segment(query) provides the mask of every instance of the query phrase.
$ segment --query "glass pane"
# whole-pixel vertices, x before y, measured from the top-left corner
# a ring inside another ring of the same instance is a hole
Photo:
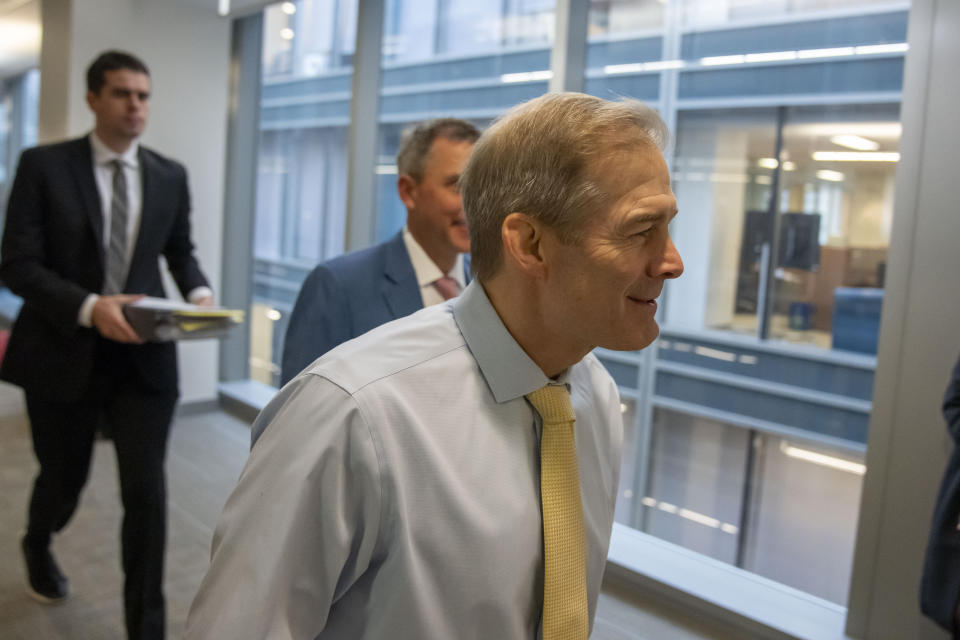
[[[637,418],[637,405],[635,400],[628,398],[621,398],[621,408],[624,432],[619,488],[615,508],[615,521],[630,526],[634,526],[634,522],[636,507],[634,488],[636,484]]]
[[[347,143],[357,0],[302,0],[271,5],[264,10],[263,69],[259,163],[254,230],[254,298],[250,316],[251,340],[251,378],[274,386],[278,382],[280,358],[287,318],[303,280],[316,263],[342,254],[345,230]]]
[[[621,36],[633,32],[639,32],[662,28],[663,23],[665,3],[658,0],[591,0],[590,5],[588,23],[588,39],[592,40],[615,35]]]
[[[890,238],[899,112],[908,12],[903,2],[860,0],[676,0],[665,2],[593,0],[590,5],[586,92],[606,98],[634,97],[659,109],[674,136],[665,153],[680,211],[670,230],[685,265],[683,276],[666,284],[660,307],[661,337],[655,355],[651,395],[617,378],[631,397],[650,398],[654,406],[628,406],[642,418],[627,427],[627,447],[621,484],[616,519],[662,538],[839,603],[845,603],[861,479],[857,473],[822,464],[837,460],[861,470],[868,428],[874,361],[849,352],[875,353],[886,256]],[[836,155],[837,151],[876,154],[868,158]],[[649,445],[635,443],[635,433],[649,433]]]
[[[0,81],[0,196],[5,196],[6,192],[6,184],[9,179],[12,182],[14,167],[7,167],[8,160],[12,155],[9,143],[10,133],[12,126],[11,118],[12,114],[12,98],[6,88],[6,83]],[[5,204],[6,199],[2,200]]]
[[[553,39],[555,0],[515,0],[499,3],[486,3],[463,0],[436,2],[432,0],[387,0],[385,7],[383,50],[383,67],[377,173],[377,209],[376,240],[382,242],[395,234],[405,225],[406,211],[397,195],[396,155],[403,129],[420,121],[433,118],[452,117],[468,120],[482,129],[494,118],[513,105],[546,92],[550,74],[550,49]]]
[[[876,354],[883,284],[893,213],[893,195],[900,134],[898,105],[858,105],[838,107],[807,107],[790,109],[784,132],[784,163],[780,196],[780,247],[774,283],[774,303],[770,336],[830,348]]]
[[[644,510],[645,532],[728,563],[736,562],[741,507],[749,441],[748,432],[716,421],[655,408],[649,459],[650,468],[647,493],[641,500]]]
[[[895,0],[682,0],[684,25],[688,27],[714,27],[727,24],[775,18],[783,16],[802,14],[811,14],[832,10],[867,10],[902,7],[902,3]]]
[[[588,31],[587,70],[585,91],[590,94],[610,99],[625,95],[654,103],[659,97],[660,81],[657,64],[662,59],[664,4],[656,0],[593,0],[590,5]]]
[[[764,436],[759,441],[751,519],[747,539],[744,568],[777,581],[839,604],[846,606],[864,469],[864,455],[776,436]]]
[[[757,333],[758,288],[760,284],[760,247],[757,222],[762,222],[768,209],[775,161],[776,112],[772,109],[699,111],[679,114],[673,177],[674,189],[680,212],[671,227],[674,239],[684,261],[684,277],[670,283],[666,299],[665,320],[673,327],[687,329],[722,329],[753,336]]]

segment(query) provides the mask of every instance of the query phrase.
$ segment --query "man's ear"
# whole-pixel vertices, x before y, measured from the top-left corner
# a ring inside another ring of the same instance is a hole
[[[541,243],[543,239],[543,233],[541,225],[527,214],[517,212],[509,214],[504,220],[501,229],[501,233],[504,249],[505,259],[511,261],[519,269],[535,277],[541,276],[545,269],[545,262],[543,258]]]
[[[91,110],[95,109],[94,108],[94,100],[96,96],[92,91],[87,91],[86,96],[86,102]]]
[[[407,174],[401,174],[398,178],[397,186],[398,196],[408,210],[415,208],[419,184],[413,177]]]

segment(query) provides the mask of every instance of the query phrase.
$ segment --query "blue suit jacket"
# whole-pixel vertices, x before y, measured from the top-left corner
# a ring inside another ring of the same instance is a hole
[[[381,244],[335,258],[317,266],[304,281],[291,314],[284,342],[281,370],[281,385],[286,383],[317,358],[342,343],[385,323],[410,314],[424,307],[415,272],[400,232],[393,238]],[[465,269],[469,280],[469,260],[465,260]]]
[[[944,398],[943,411],[949,432],[954,442],[954,448],[943,477],[935,509],[926,556],[921,588],[921,606],[924,613],[953,634],[953,638],[960,638],[960,629],[955,628],[954,613],[960,599],[960,519],[960,360],[958,360]]]

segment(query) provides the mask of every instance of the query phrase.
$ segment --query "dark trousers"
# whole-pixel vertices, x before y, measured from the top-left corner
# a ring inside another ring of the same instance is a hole
[[[169,428],[177,398],[175,394],[153,392],[144,385],[132,360],[133,350],[102,339],[98,352],[91,389],[80,402],[63,403],[46,401],[30,394],[26,397],[34,448],[40,467],[30,502],[26,540],[28,544],[41,548],[49,546],[51,533],[62,530],[75,511],[89,471],[96,428],[102,424],[114,442],[124,512],[121,533],[122,563],[125,576],[124,597],[126,627],[130,639],[160,639],[164,638],[165,608],[162,587],[166,530],[166,488],[164,468]]]

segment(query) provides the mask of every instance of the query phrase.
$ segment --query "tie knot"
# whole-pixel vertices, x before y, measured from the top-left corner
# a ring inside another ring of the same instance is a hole
[[[108,160],[108,165],[116,172],[122,170],[123,164],[122,160],[118,158],[115,158],[109,161]]]
[[[544,424],[550,424],[567,423],[575,421],[575,413],[572,406],[569,393],[564,385],[548,385],[526,395],[528,399],[540,415]]]
[[[460,291],[460,286],[456,279],[448,276],[444,276],[436,280],[432,283],[445,300],[449,300],[457,296]]]

